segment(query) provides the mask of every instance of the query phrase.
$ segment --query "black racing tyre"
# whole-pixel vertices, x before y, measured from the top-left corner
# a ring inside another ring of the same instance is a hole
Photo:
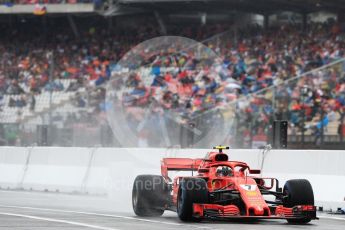
[[[293,207],[297,205],[314,205],[314,195],[312,187],[309,181],[304,179],[297,179],[293,180],[290,180],[286,182],[283,189],[283,193],[284,197],[283,202],[284,206],[289,208]],[[311,219],[309,218],[304,218],[300,219],[288,219],[288,222],[294,224],[305,224],[311,221]]]
[[[140,175],[136,177],[133,185],[132,194],[132,204],[134,212],[138,216],[161,216],[164,212],[168,199],[169,192],[168,190],[168,186],[162,176],[152,175]]]
[[[191,221],[196,220],[193,216],[193,203],[208,203],[209,199],[209,194],[207,184],[205,180],[200,178],[185,178],[180,181],[179,192],[178,191],[177,211],[179,219],[183,221]]]

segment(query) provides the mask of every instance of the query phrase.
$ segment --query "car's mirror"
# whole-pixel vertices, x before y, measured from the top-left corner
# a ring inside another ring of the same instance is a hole
[[[249,172],[251,174],[260,174],[261,172],[261,170],[257,169],[250,169]]]
[[[275,184],[274,181],[274,179],[272,178],[263,178],[264,182],[264,186],[263,187],[267,190],[269,190],[273,188]]]
[[[201,168],[197,171],[200,173],[208,173],[209,171],[209,169],[205,168]]]

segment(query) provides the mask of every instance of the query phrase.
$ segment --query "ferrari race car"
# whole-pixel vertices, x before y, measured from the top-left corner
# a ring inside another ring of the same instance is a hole
[[[229,147],[217,146],[215,151],[209,152],[204,159],[172,158],[163,158],[161,162],[161,175],[138,175],[134,182],[132,194],[132,203],[135,214],[139,216],[160,216],[167,210],[176,211],[181,221],[194,221],[204,219],[286,219],[289,223],[298,224],[305,224],[317,218],[312,185],[305,179],[288,180],[282,189],[279,185],[277,178],[264,178],[254,175],[261,174],[260,170],[252,170],[245,162],[228,161],[228,155],[222,151]],[[192,176],[176,176],[172,181],[168,174],[169,171],[191,171]],[[274,199],[264,199],[269,196]]]

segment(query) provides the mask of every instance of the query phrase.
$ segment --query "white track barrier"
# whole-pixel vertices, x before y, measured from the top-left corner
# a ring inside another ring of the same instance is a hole
[[[86,174],[90,158],[91,149],[87,148],[65,148],[48,147],[44,148],[34,148],[31,153],[28,166],[21,186],[26,190],[37,190],[44,191],[42,190],[68,192],[77,192],[81,191],[81,187],[84,177]]]
[[[26,166],[28,161],[31,149],[22,147],[0,147],[0,184],[1,188],[10,189],[17,189],[21,187],[21,183],[25,175]]]
[[[78,148],[46,147],[24,148],[2,147],[0,151],[0,187],[5,188],[23,188],[27,190],[75,192],[94,194],[105,194],[117,200],[125,200],[130,204],[132,186],[134,178],[140,174],[160,174],[160,160],[164,157],[204,157],[208,150],[198,149],[166,149],[150,148],[146,149],[128,148]],[[345,151],[305,150],[272,150],[263,157],[261,150],[227,150],[231,160],[246,161],[253,169],[260,169],[261,164],[264,159],[263,176],[272,176],[280,180],[282,187],[287,179],[307,178],[313,186],[317,205],[321,205],[327,208],[333,208],[345,206],[344,198],[345,194]]]
[[[345,151],[325,150],[296,150],[292,151],[276,150],[272,150],[265,158],[264,168],[263,171],[265,176],[270,176],[279,178],[283,186],[286,180],[304,178],[309,180],[313,186],[315,199],[319,206],[330,207],[334,209],[338,207],[345,207]]]

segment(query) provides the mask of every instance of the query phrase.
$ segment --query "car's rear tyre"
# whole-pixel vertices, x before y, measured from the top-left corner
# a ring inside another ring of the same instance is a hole
[[[167,184],[162,176],[150,175],[140,175],[136,177],[133,185],[132,196],[132,203],[133,209],[136,215],[141,216],[161,216],[164,212],[168,199],[168,195],[169,193]]]
[[[180,185],[178,194],[177,209],[177,213],[180,220],[185,221],[193,221],[197,220],[197,219],[193,217],[193,204],[196,203],[208,203],[209,199],[209,194],[206,181],[204,179],[198,178],[185,178],[180,181]]]
[[[314,205],[314,195],[312,187],[309,181],[304,179],[296,179],[294,180],[290,180],[286,182],[283,189],[283,193],[284,197],[283,202],[284,206],[287,207],[291,208],[297,205]],[[288,219],[287,221],[292,224],[305,224],[310,222],[312,220],[309,218],[304,218],[300,219]]]

